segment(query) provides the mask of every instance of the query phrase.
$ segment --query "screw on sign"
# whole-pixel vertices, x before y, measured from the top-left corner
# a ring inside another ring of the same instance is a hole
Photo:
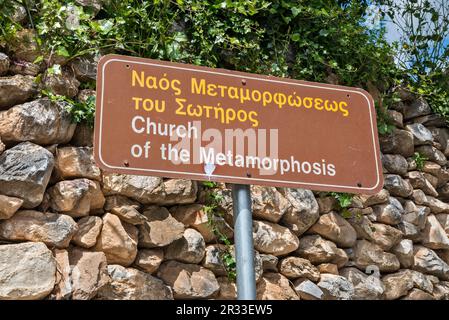
[[[383,181],[374,104],[371,96],[362,89],[302,81],[125,56],[107,55],[100,60],[98,67],[94,152],[96,161],[102,169],[119,173],[215,181],[233,183],[234,200],[239,202],[234,206],[238,294],[241,299],[255,298],[254,273],[248,275],[253,268],[249,188],[243,185],[255,184],[271,186],[308,188],[314,190],[374,194],[382,189]]]

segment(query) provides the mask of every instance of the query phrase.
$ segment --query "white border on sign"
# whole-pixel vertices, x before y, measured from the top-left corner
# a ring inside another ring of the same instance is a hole
[[[104,76],[106,67],[109,63],[115,61],[136,64],[140,64],[163,68],[167,68],[190,71],[194,72],[214,74],[224,76],[250,79],[275,83],[279,83],[293,85],[329,90],[349,92],[362,95],[366,99],[368,103],[373,144],[376,166],[377,181],[374,187],[369,188],[361,187],[357,188],[360,190],[373,190],[377,188],[380,182],[379,167],[374,132],[372,112],[372,106],[368,97],[362,91],[317,86],[309,84],[295,83],[269,79],[264,79],[248,76],[239,75],[203,70],[193,69],[186,67],[169,66],[145,62],[132,61],[114,58],[112,58],[104,63],[102,67],[101,101],[100,108],[100,120],[98,156],[103,165],[111,169],[130,170],[137,170],[149,172],[168,173],[173,173],[183,175],[188,175],[201,177],[205,178],[205,174],[196,173],[173,171],[148,169],[142,168],[134,168],[114,166],[108,165],[103,159],[101,154],[102,146],[102,125],[103,121],[102,114],[104,98]],[[244,180],[272,182],[298,184],[324,187],[347,188],[355,189],[355,186],[346,186],[326,184],[312,183],[298,181],[294,181],[267,179],[242,177],[237,176],[219,175],[214,175],[214,177],[223,178],[232,178]]]

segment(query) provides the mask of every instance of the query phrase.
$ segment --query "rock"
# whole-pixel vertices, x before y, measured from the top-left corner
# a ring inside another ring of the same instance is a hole
[[[235,261],[235,250],[234,246],[228,247],[226,245],[218,244],[215,245],[210,245],[206,247],[206,252],[204,258],[202,262],[202,266],[212,271],[215,275],[220,276],[229,276],[229,272],[230,270],[226,270],[226,265],[224,261],[226,255],[230,254]],[[254,265],[256,282],[258,282],[264,271],[262,259],[256,250],[254,253]]]
[[[388,250],[396,244],[402,239],[402,233],[397,229],[391,226],[379,223],[372,223],[366,216],[359,218],[351,218],[349,221],[356,231],[358,238],[366,239],[380,246],[384,250]]]
[[[372,195],[365,195],[361,194],[359,195],[355,195],[353,199],[356,201],[360,202],[363,208],[369,207],[374,205],[381,204],[388,202],[390,197],[389,198],[389,193],[386,189],[382,189],[381,191],[376,194]]]
[[[217,280],[219,284],[220,288],[219,295],[215,298],[218,300],[236,300],[237,298],[237,288],[235,283],[230,281],[227,277],[218,277]]]
[[[70,143],[72,146],[79,147],[92,147],[93,145],[93,128],[88,124],[84,122],[80,123],[78,123],[75,130],[71,140]]]
[[[390,196],[390,203],[386,204],[378,205],[373,207],[375,217],[377,222],[380,222],[385,224],[394,225],[398,224],[402,221],[402,217],[404,210],[402,206],[398,200]]]
[[[297,252],[299,256],[308,260],[313,264],[328,263],[335,263],[342,266],[347,262],[347,256],[345,252],[337,247],[333,242],[325,240],[317,235],[312,235],[308,236],[303,236],[299,241],[299,246]]]
[[[392,196],[395,196],[407,198],[408,197],[412,194],[413,190],[412,186],[407,181],[402,179],[399,175],[387,174],[384,178],[384,185],[385,189],[387,189]]]
[[[448,235],[449,235],[449,214],[437,214],[436,217],[441,226]]]
[[[414,262],[413,269],[423,273],[433,275],[443,280],[449,280],[449,266],[440,258],[437,255],[433,250],[426,248],[422,246],[415,246],[414,251]]]
[[[52,102],[47,98],[43,98],[15,106],[6,111],[0,112],[0,135],[5,142],[12,143],[26,141],[30,141],[34,143],[43,145],[52,144],[61,144],[68,143],[71,139],[75,129],[76,125],[71,121],[71,117],[64,102]]]
[[[99,292],[97,297],[101,300],[173,300],[173,294],[171,289],[160,280],[144,272],[131,268],[126,268],[120,265],[108,265],[107,268],[110,279],[110,283],[102,288]]]
[[[425,200],[426,200],[423,204],[429,207],[431,211],[432,212],[436,214],[445,213],[449,213],[449,204],[441,201],[435,198],[430,196],[426,196]]]
[[[202,260],[205,254],[205,242],[203,238],[199,232],[191,228],[189,228],[184,231],[183,237],[171,243],[167,248],[165,254],[165,258],[168,260],[172,259],[177,260],[181,262],[197,264]]]
[[[433,136],[434,142],[440,146],[434,145],[435,146],[442,151],[447,156],[448,156],[449,148],[449,131],[447,127],[445,128],[431,128],[430,130]]]
[[[0,77],[0,110],[8,108],[18,104],[23,103],[29,100],[35,96],[37,92],[37,86],[34,81],[34,78],[30,76],[16,75],[15,76],[5,77]],[[3,126],[6,124],[2,124]]]
[[[99,0],[75,0],[75,2],[79,5],[88,9],[92,10],[95,16],[100,10],[101,10],[103,1]]]
[[[217,239],[210,225],[209,217],[205,210],[205,206],[200,204],[190,204],[192,205],[176,206],[169,209],[171,213],[175,219],[183,223],[185,227],[190,227],[200,232],[207,244]],[[233,238],[233,230],[226,221],[222,217],[215,215],[214,218],[214,224],[220,232],[229,238]]]
[[[0,140],[0,155],[3,153],[6,147],[5,144],[1,141],[1,137]]]
[[[294,287],[296,292],[302,300],[322,300],[324,296],[324,292],[314,283],[307,279],[299,279],[294,282]]]
[[[413,135],[409,132],[405,130],[395,129],[392,133],[385,135],[379,137],[380,146],[382,153],[387,154],[399,154],[405,157],[411,157],[414,153],[414,146]]]
[[[257,285],[256,300],[300,300],[294,290],[290,287],[288,279],[280,274],[276,273],[265,273],[261,280]]]
[[[426,172],[422,173],[423,177],[429,182],[434,189],[438,188],[439,186],[439,182],[438,177],[436,177],[428,173],[424,173]],[[438,192],[435,193],[438,195]]]
[[[427,221],[424,229],[422,232],[422,244],[427,247],[433,249],[449,249],[449,239],[445,231],[434,214],[427,216]]]
[[[432,144],[433,140],[433,136],[430,130],[428,129],[423,125],[419,123],[414,123],[412,124],[406,125],[406,130],[412,133],[414,138],[414,144],[415,146],[427,144]]]
[[[438,164],[434,162],[429,161],[425,161],[423,165],[422,171],[425,173],[428,173],[438,178],[438,183],[437,187],[441,187],[442,186],[449,181],[449,173],[447,170],[443,170],[441,166]]]
[[[162,279],[166,284],[173,288],[174,299],[193,299],[210,298],[217,294],[220,288],[216,278],[212,272],[200,266],[191,264],[186,264],[174,261],[165,261],[160,267],[158,273],[158,277]]]
[[[406,212],[403,216],[403,220],[413,224],[418,227],[419,230],[421,230],[425,227],[427,215],[430,214],[430,210],[428,207],[420,206],[415,205],[412,201],[407,201],[406,204]]]
[[[105,210],[110,212],[118,216],[121,220],[134,225],[140,225],[149,220],[145,216],[138,211],[140,208],[140,204],[135,201],[122,196],[109,196],[106,200],[105,206]]]
[[[268,254],[260,254],[260,256],[262,263],[263,270],[264,272],[267,271],[278,272],[278,267],[277,269],[278,261],[279,260],[276,256]]]
[[[47,190],[50,198],[50,207],[55,211],[64,213],[73,217],[82,217],[88,215],[93,210],[102,209],[105,202],[105,199],[101,191],[99,183],[86,179],[76,179],[72,180],[66,180],[58,182],[52,187]]]
[[[417,226],[413,225],[413,224],[406,221],[404,221],[397,225],[397,227],[402,233],[404,238],[412,240],[414,242],[419,242],[420,240],[420,231]]]
[[[384,296],[386,300],[394,300],[406,295],[408,291],[412,289],[414,285],[410,278],[410,274],[407,269],[396,273],[390,274],[383,277],[382,281],[385,287]]]
[[[260,221],[253,221],[253,233],[254,245],[255,249],[262,253],[266,253],[271,254],[276,256],[285,255],[296,250],[299,244],[298,239],[289,229],[276,224]]]
[[[405,300],[435,300],[435,298],[431,295],[430,294],[418,289],[412,289],[407,295],[407,296],[402,299]]]
[[[345,278],[341,276],[337,275],[329,274],[322,274],[320,280],[317,285],[324,293],[324,300],[352,300],[354,293],[354,288],[352,284]]]
[[[321,273],[327,273],[332,274],[339,275],[338,267],[336,264],[330,263],[322,263],[317,266],[318,271]]]
[[[432,146],[428,145],[425,145],[417,147],[415,151],[418,152],[429,160],[435,162],[440,165],[442,166],[446,165],[447,161],[446,156],[439,150]]]
[[[37,36],[34,29],[23,29],[16,32],[13,38],[8,41],[8,50],[12,52],[14,57],[18,60],[23,60],[31,62],[35,61],[37,57],[41,55],[39,48],[39,46],[36,42]]]
[[[6,74],[8,70],[9,69],[10,63],[9,57],[5,54],[0,52],[0,76]]]
[[[80,219],[77,223],[78,225],[78,229],[77,233],[73,236],[72,241],[77,245],[84,248],[89,248],[93,247],[96,243],[98,237],[102,229],[102,218],[94,216],[89,216]]]
[[[336,209],[337,209],[337,201],[334,197],[330,196],[324,196],[326,197],[321,196],[318,198],[316,198],[316,200],[318,204],[319,209],[319,213],[322,214],[328,213],[333,210]]]
[[[0,195],[0,220],[7,219],[11,218],[17,211],[21,206],[23,204],[23,200],[18,198],[5,196],[4,195]]]
[[[307,260],[302,258],[296,257],[288,257],[282,260],[281,260],[279,268],[281,274],[285,276],[290,279],[302,278],[306,278],[314,282],[318,281],[320,277],[320,273],[315,266],[314,266]]]
[[[251,186],[252,209],[254,217],[266,220],[274,223],[278,222],[290,206],[289,202],[285,199],[283,195],[281,194],[273,187]]]
[[[71,270],[72,288],[73,292],[72,297],[73,300],[88,300],[94,298],[102,287],[109,283],[109,277],[107,269],[107,263],[105,254],[102,252],[93,252],[78,248],[74,248],[69,251],[69,258]]]
[[[437,284],[436,283],[434,287],[433,296],[438,300],[448,300],[449,298],[449,282],[445,281],[441,281],[441,282]]]
[[[408,166],[407,160],[401,155],[385,154],[381,156],[381,158],[383,167],[387,170],[388,173],[402,175],[404,176],[407,172]]]
[[[409,180],[409,181],[413,188],[416,189],[420,189],[426,194],[434,197],[438,196],[438,193],[432,185],[424,176],[421,172],[417,171],[411,171],[407,173]]]
[[[103,173],[103,184],[104,192],[109,195],[118,194],[132,198],[143,204],[157,204],[162,205],[185,204],[193,203],[196,200],[197,186],[196,182],[182,179],[176,179],[164,180],[158,177],[139,176]]]
[[[16,74],[32,76],[37,76],[40,72],[40,66],[31,62],[25,61],[21,60],[23,61],[12,61],[9,67],[9,72],[13,74]]]
[[[56,153],[55,166],[56,175],[63,179],[85,178],[100,181],[101,179],[101,173],[94,160],[91,147],[64,147],[62,148],[58,148]]]
[[[70,275],[71,271],[68,252],[64,249],[54,249],[53,254],[55,258],[56,264],[56,273],[55,286],[49,298],[49,299],[54,300],[64,300],[69,299],[72,293],[72,285]]]
[[[403,128],[403,117],[402,113],[399,112],[394,110],[387,110],[387,113],[393,125],[399,128]]]
[[[79,57],[73,60],[70,65],[74,72],[76,78],[80,81],[96,81],[98,59],[94,56],[85,56],[83,57]]]
[[[420,123],[428,127],[445,127],[446,125],[446,121],[440,116],[436,114],[428,114],[430,115],[421,116],[413,119],[414,124],[415,123]]]
[[[28,210],[23,210],[17,212],[13,217],[0,223],[0,237],[8,240],[17,241],[24,241],[43,242],[50,247],[64,248],[68,247],[70,241],[78,228],[76,223],[70,216],[51,213],[43,213],[38,211]]]
[[[385,291],[384,295],[387,300],[394,300],[406,295],[412,288],[416,288],[422,290],[432,293],[433,289],[433,285],[422,273],[415,271],[405,269],[407,270],[400,270],[399,272],[384,276],[382,280],[385,286]]]
[[[138,231],[136,227],[125,222],[121,222],[118,217],[107,212],[102,218],[103,222],[102,230],[95,246],[95,250],[104,252],[106,256],[108,264],[119,264],[125,266],[131,265],[135,259],[137,252]]]
[[[310,190],[289,188],[281,188],[280,191],[286,199],[290,202],[291,206],[285,213],[282,218],[282,224],[288,227],[295,235],[299,236],[312,226],[319,218],[319,210],[317,202],[313,194]]]
[[[407,239],[403,239],[396,245],[392,248],[391,252],[396,255],[399,261],[402,268],[409,268],[413,265],[414,257],[413,248],[413,244],[412,240]]]
[[[404,110],[404,119],[406,120],[417,117],[427,115],[432,113],[432,111],[428,103],[422,98],[418,98],[413,100],[411,104],[406,106]]]
[[[327,239],[332,241],[341,247],[351,247],[355,244],[357,237],[356,231],[354,229],[347,221],[338,214],[334,212],[329,213],[320,216],[318,221],[308,230],[312,232],[316,233]]]
[[[354,261],[355,265],[359,268],[364,269],[369,266],[374,265],[378,267],[381,272],[393,272],[399,269],[400,265],[399,261],[395,255],[384,251],[378,245],[369,242],[365,240],[358,240],[354,248]]]
[[[74,76],[72,73],[65,70],[61,70],[63,71],[59,73],[45,73],[43,80],[43,86],[49,91],[55,94],[65,96],[72,98],[76,96],[78,92],[78,88],[80,83]]]
[[[135,265],[139,268],[148,273],[152,274],[156,272],[164,259],[164,253],[163,249],[142,249],[138,251],[135,261]]]
[[[56,263],[51,251],[42,243],[36,243],[28,242],[28,243],[1,245],[0,248],[0,300],[35,300],[44,298],[52,291],[55,283]]]
[[[139,246],[146,248],[161,247],[166,246],[183,237],[184,229],[184,225],[172,217],[168,210],[164,207],[150,206],[144,213],[148,221],[141,225],[139,225]]]
[[[354,300],[380,300],[384,292],[385,288],[382,282],[377,275],[368,275],[355,268],[349,267],[341,270],[341,275],[349,281],[353,285],[354,289],[354,294],[352,298]]]
[[[224,264],[221,257],[226,251],[226,246],[221,244],[211,245],[207,246],[205,250],[205,254],[204,258],[202,262],[202,266],[210,270],[217,276],[226,276],[227,274]]]
[[[43,198],[44,192],[49,180],[54,164],[53,155],[42,147],[29,142],[25,142],[7,150],[0,155],[0,194],[20,198],[24,200],[23,207],[28,208],[33,208],[40,204]]]

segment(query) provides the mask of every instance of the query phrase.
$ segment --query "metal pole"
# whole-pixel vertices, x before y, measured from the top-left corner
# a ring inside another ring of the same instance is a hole
[[[234,234],[236,261],[237,285],[237,292],[238,300],[256,300],[256,288],[254,262],[254,253],[252,231],[252,222],[251,199],[249,185],[233,184],[232,189],[233,205],[234,227]]]

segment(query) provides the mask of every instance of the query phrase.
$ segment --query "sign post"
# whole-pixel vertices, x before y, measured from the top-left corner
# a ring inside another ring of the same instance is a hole
[[[314,190],[374,194],[382,190],[383,182],[374,102],[370,94],[362,89],[303,81],[126,56],[108,55],[101,58],[98,67],[94,146],[94,155],[97,165],[104,170],[120,174],[141,175],[231,183],[233,191],[238,294],[239,299],[255,299],[254,253],[252,238],[252,222],[249,184],[276,187],[305,188]]]
[[[250,189],[249,185],[233,184],[232,187],[233,209],[234,223],[234,237],[236,261],[237,287],[237,298],[240,300],[256,300],[256,287],[254,263],[254,252],[252,230],[252,221],[251,200]]]

